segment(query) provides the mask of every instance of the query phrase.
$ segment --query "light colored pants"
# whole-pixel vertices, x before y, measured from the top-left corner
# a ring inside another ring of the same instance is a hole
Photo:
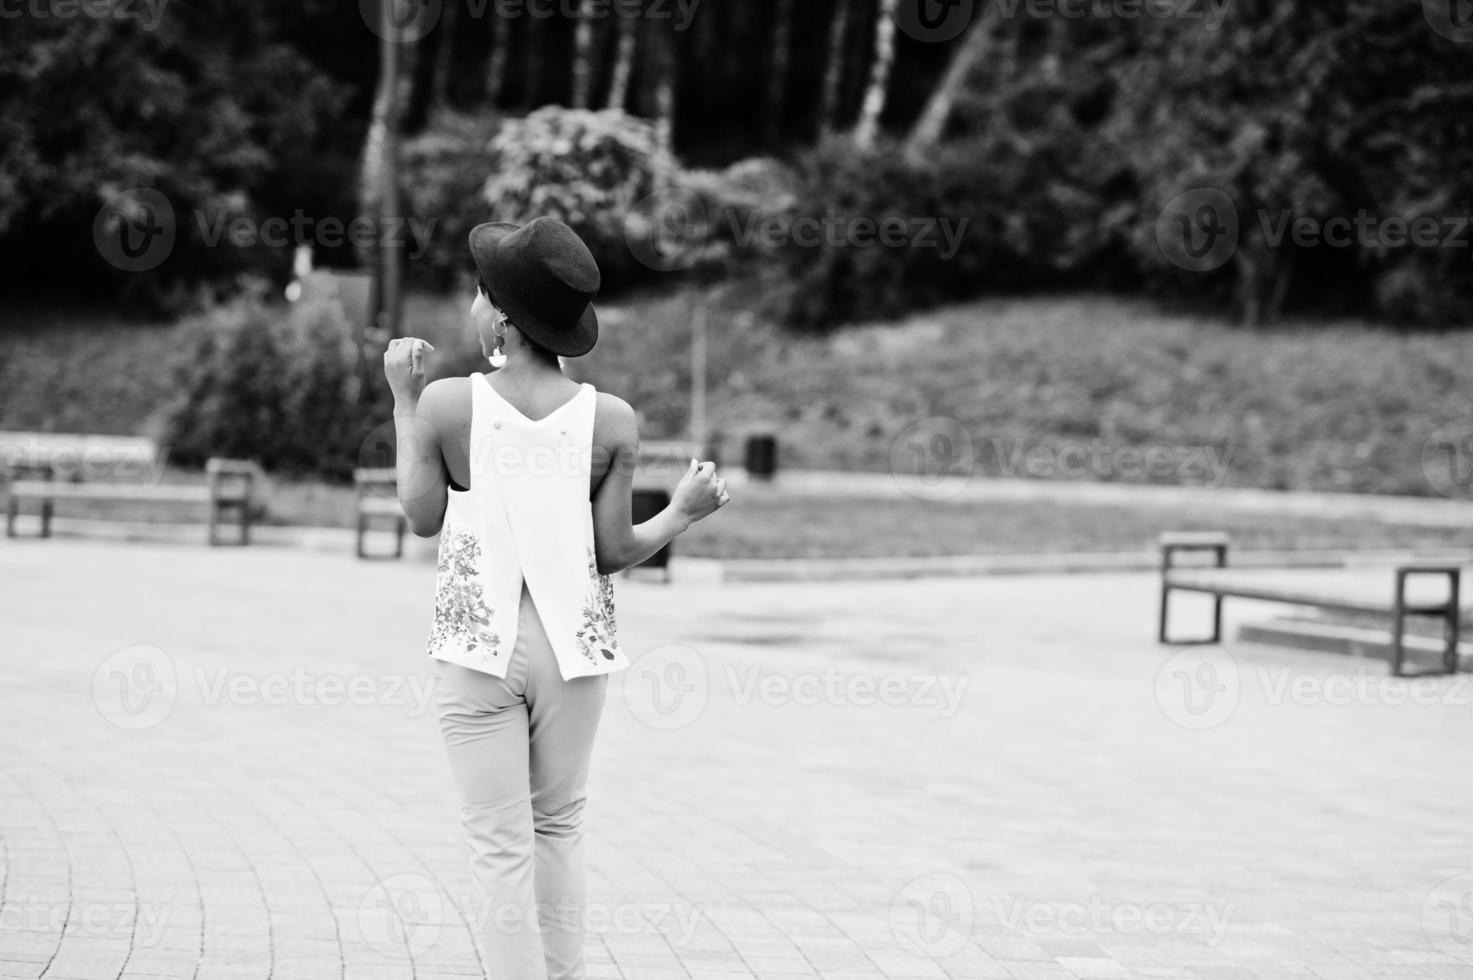
[[[483,900],[476,913],[490,980],[582,980],[586,890],[582,836],[589,761],[608,682],[605,676],[563,680],[541,620],[524,585],[517,638],[505,679],[437,661],[436,701],[443,737],[461,801],[473,875]]]

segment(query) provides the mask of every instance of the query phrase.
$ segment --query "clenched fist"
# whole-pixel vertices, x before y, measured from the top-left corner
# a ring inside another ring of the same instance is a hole
[[[695,458],[675,489],[672,504],[693,524],[704,519],[728,503],[730,499],[726,489],[726,480],[715,476],[715,464],[711,462],[700,463]]]
[[[424,356],[435,349],[428,342],[415,338],[399,338],[391,341],[384,355],[385,374],[396,403],[416,403],[426,384]]]

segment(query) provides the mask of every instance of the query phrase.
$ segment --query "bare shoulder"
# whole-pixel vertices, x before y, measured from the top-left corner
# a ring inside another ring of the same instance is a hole
[[[471,377],[457,377],[435,381],[427,386],[420,397],[418,414],[441,431],[450,431],[471,416]]]
[[[599,392],[597,398],[594,432],[594,439],[599,445],[610,446],[638,445],[638,425],[635,410],[624,400],[614,395]]]

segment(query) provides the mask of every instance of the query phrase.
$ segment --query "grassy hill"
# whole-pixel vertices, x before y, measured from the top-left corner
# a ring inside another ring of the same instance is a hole
[[[1459,334],[1402,335],[1363,324],[1293,324],[1250,334],[1217,321],[1109,297],[981,301],[891,323],[862,324],[828,337],[794,337],[748,311],[755,297],[732,293],[710,308],[710,417],[733,460],[743,434],[764,429],[779,434],[783,466],[885,470],[898,435],[921,419],[943,417],[971,443],[970,463],[978,473],[1199,483],[1269,488],[1432,494],[1421,464],[1428,437],[1440,427],[1472,415],[1473,346]],[[168,394],[160,388],[183,327],[131,323],[93,313],[21,310],[6,315],[0,328],[0,429],[139,432]],[[625,397],[641,411],[649,439],[679,434],[689,411],[689,326],[696,297],[684,292],[603,305],[604,337],[596,353],[574,367],[575,375]],[[477,369],[477,354],[465,322],[466,297],[414,296],[407,306],[406,331],[431,339],[442,351],[434,370],[454,374]],[[1148,451],[1181,464],[1153,476],[1123,462]],[[1077,472],[1089,453],[1107,462]],[[1217,468],[1186,465],[1191,458],[1218,460]]]

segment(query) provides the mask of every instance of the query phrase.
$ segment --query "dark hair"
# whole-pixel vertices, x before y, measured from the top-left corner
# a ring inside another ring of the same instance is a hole
[[[519,329],[519,333],[526,348],[536,357],[552,364],[559,364],[559,355],[540,344]],[[501,308],[489,286],[484,279],[478,277],[476,281],[478,290],[484,295],[491,304],[499,309]],[[517,326],[514,321],[507,317],[507,322],[513,326]]]

